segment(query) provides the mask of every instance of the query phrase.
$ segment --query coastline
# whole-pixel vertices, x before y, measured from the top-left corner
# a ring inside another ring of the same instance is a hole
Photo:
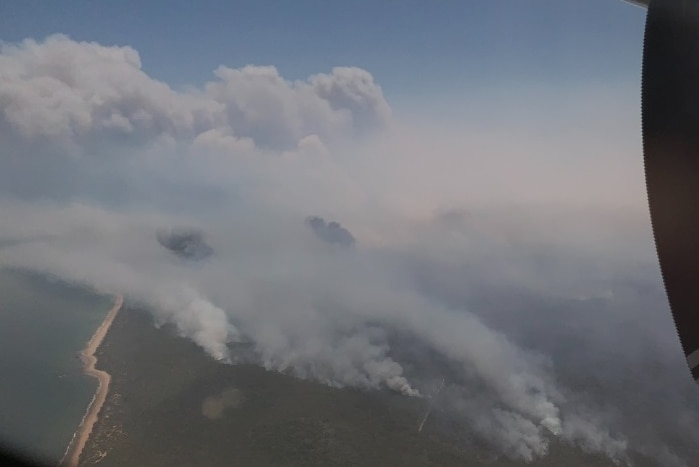
[[[111,375],[105,371],[94,368],[97,362],[95,354],[111,326],[114,319],[122,307],[124,298],[120,295],[116,295],[114,305],[81,352],[81,357],[85,374],[98,380],[98,386],[75,433],[58,465],[68,467],[76,467],[82,452],[97,420],[108,393]]]

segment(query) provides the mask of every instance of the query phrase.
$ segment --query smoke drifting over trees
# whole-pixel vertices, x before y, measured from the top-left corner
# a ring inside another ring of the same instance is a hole
[[[391,390],[419,398],[446,377],[439,404],[467,422],[483,438],[513,458],[528,460],[545,455],[553,437],[623,462],[632,450],[644,452],[665,465],[687,465],[699,456],[699,400],[682,358],[662,289],[646,210],[639,147],[613,141],[639,138],[636,129],[607,140],[595,132],[622,119],[614,111],[539,117],[547,124],[465,130],[456,124],[407,124],[395,116],[369,71],[342,67],[298,81],[285,80],[273,66],[219,67],[210,82],[194,90],[177,91],[147,75],[135,50],[54,37],[1,46],[0,55],[0,265],[46,272],[147,304],[157,323],[170,323],[218,361],[234,362],[242,358],[263,366],[332,385]],[[195,267],[173,260],[173,255],[206,259]],[[196,231],[160,231],[163,226],[196,225]],[[551,132],[562,121],[580,133]],[[239,346],[250,350],[241,356],[230,350]],[[327,242],[353,248],[329,248]]]

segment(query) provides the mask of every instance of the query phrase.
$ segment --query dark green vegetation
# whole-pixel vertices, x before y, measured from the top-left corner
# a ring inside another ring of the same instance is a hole
[[[496,455],[461,426],[441,426],[437,416],[429,420],[421,434],[417,429],[425,408],[424,401],[382,392],[336,389],[247,365],[223,365],[209,358],[195,345],[165,329],[154,329],[147,314],[127,308],[119,314],[98,353],[99,367],[113,374],[110,393],[94,432],[83,453],[80,464],[91,465],[98,461],[100,466],[190,466],[194,465],[229,466],[473,466],[481,465],[506,466],[522,464]],[[531,464],[537,466],[608,466],[610,462],[566,445],[553,444],[550,455]]]

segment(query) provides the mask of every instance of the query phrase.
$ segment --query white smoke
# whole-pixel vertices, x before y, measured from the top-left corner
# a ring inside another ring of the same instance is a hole
[[[547,453],[553,439],[624,462],[630,449],[681,460],[699,438],[691,422],[699,411],[682,365],[671,363],[679,351],[659,283],[645,211],[640,167],[618,163],[600,175],[597,162],[606,156],[591,136],[560,140],[533,128],[527,155],[522,141],[510,141],[508,129],[484,139],[480,132],[406,125],[395,120],[379,86],[365,69],[340,68],[291,83],[273,67],[218,68],[211,83],[182,93],[146,75],[137,52],[129,47],[107,47],[53,35],[45,40],[2,45],[0,57],[0,199],[0,267],[20,267],[49,273],[146,303],[158,324],[170,324],[218,361],[237,362],[237,349],[264,367],[335,385],[389,390],[422,398],[433,366],[450,368],[441,408],[459,414],[477,432],[509,456],[530,461]],[[157,231],[188,225],[204,232],[215,254],[196,264],[183,261],[156,242]],[[303,221],[310,215],[339,220],[356,241],[356,248],[341,248],[318,240]],[[659,381],[650,381],[645,367],[652,361],[677,388],[674,395],[657,401]],[[419,348],[435,357],[422,367],[405,356]],[[663,414],[662,430],[643,429],[641,421]],[[571,166],[565,151],[581,151],[589,162]],[[668,422],[683,411],[682,431]]]
[[[174,323],[179,331],[183,336],[188,337],[207,351],[214,359],[226,362],[230,362],[229,350],[226,344],[240,340],[239,331],[229,322],[225,311],[198,295],[196,291],[184,283],[181,288],[171,290],[168,294],[162,297],[162,301],[158,304],[149,303],[157,307],[156,314],[157,318],[163,322]]]
[[[618,435],[614,436],[605,429],[600,429],[601,421],[594,421],[579,415],[573,413],[566,417],[566,421],[564,425],[565,430],[562,434],[563,437],[579,445],[583,450],[594,453],[601,453],[612,459],[620,462],[628,459],[626,452],[628,445],[628,441]]]

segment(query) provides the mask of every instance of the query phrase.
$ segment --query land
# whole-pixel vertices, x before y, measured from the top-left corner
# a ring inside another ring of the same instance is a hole
[[[116,296],[114,305],[89,341],[81,353],[85,374],[98,380],[98,386],[82,420],[68,447],[64,458],[59,464],[69,467],[77,466],[81,455],[86,444],[98,419],[101,410],[108,394],[111,377],[109,373],[96,367],[97,359],[95,355],[123,304],[123,296]]]
[[[112,376],[106,401],[80,458],[79,465],[121,466],[128,465],[161,466],[338,466],[512,466],[525,464],[504,457],[469,430],[466,425],[433,411],[422,430],[418,430],[426,409],[426,401],[385,392],[333,388],[250,365],[225,365],[212,360],[199,348],[167,327],[155,329],[147,312],[127,307],[115,319],[106,338],[97,351],[97,366]],[[581,452],[578,448],[553,441],[549,455],[528,465],[535,466],[613,466],[607,459]],[[652,465],[638,460],[635,465]]]

